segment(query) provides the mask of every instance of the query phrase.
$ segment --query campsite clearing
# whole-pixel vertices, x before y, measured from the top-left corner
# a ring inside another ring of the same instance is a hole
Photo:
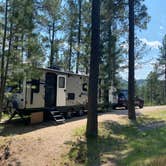
[[[34,166],[38,165],[43,166],[53,166],[64,165],[63,161],[64,155],[69,153],[70,147],[70,142],[76,141],[77,137],[75,135],[76,130],[81,127],[86,125],[86,117],[78,117],[72,119],[61,125],[56,125],[52,122],[43,123],[36,125],[32,125],[26,126],[19,122],[8,124],[1,124],[0,129],[0,165],[15,165]],[[165,126],[166,118],[164,113],[166,113],[166,106],[158,106],[154,107],[146,107],[143,109],[137,109],[137,113],[139,117],[144,116],[152,120],[148,121],[139,119],[138,123],[142,125],[139,126],[140,133],[142,131],[146,136],[146,132],[149,128],[152,129]],[[111,112],[102,114],[99,115],[99,122],[112,122],[124,124],[128,123],[127,116],[127,110],[116,110]],[[159,120],[163,122],[163,124],[159,124],[162,126],[158,126],[152,122]]]

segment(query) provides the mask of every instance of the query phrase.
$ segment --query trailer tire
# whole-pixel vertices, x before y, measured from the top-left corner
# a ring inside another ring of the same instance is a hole
[[[81,108],[77,113],[78,116],[83,116],[84,112]]]
[[[66,118],[69,119],[73,118],[72,117],[72,112],[70,111],[69,110],[66,114]]]
[[[7,105],[5,109],[5,112],[10,115],[12,115],[15,111],[16,108],[13,107],[13,104],[10,100],[9,102],[8,100]]]
[[[139,108],[142,109],[143,108],[143,104],[139,105]]]
[[[117,104],[113,104],[112,107],[113,110],[116,110]]]

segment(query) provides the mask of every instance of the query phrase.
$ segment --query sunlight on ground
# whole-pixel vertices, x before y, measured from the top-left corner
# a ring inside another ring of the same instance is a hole
[[[76,141],[68,143],[70,150],[67,156],[65,156],[66,162],[70,165],[88,165],[86,166],[103,164],[123,166],[125,165],[134,166],[146,165],[147,166],[165,166],[166,158],[166,151],[165,147],[166,143],[166,111],[159,111],[155,112],[150,112],[140,116],[136,123],[130,123],[127,119],[125,124],[124,121],[106,121],[99,124],[99,136],[97,140],[92,139],[86,140],[84,136],[85,131],[85,127],[79,128],[75,131],[75,135]]]

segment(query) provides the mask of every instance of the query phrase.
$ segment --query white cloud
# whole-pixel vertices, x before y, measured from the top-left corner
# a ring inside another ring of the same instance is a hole
[[[144,43],[145,43],[145,44],[153,49],[157,49],[162,45],[161,42],[157,41],[149,41],[145,38],[141,38],[143,39],[139,39]]]
[[[162,26],[160,26],[160,30],[163,30],[165,28]]]
[[[128,50],[128,46],[129,47],[127,42],[123,42],[120,46],[124,49]]]

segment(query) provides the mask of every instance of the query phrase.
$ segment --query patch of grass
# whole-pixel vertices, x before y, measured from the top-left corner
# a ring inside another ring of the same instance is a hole
[[[8,114],[2,113],[2,118],[0,119],[1,123],[3,121],[7,121],[5,120],[9,119],[10,116]]]
[[[149,164],[146,165],[149,166],[164,166],[166,163],[166,156],[162,156],[164,157],[160,157],[153,159],[152,160]]]
[[[160,120],[158,119],[163,120],[165,120],[166,122],[166,110],[161,110],[163,111],[155,111],[150,113],[146,113],[143,115],[147,116],[146,115],[150,118],[154,118]]]
[[[158,121],[164,120],[166,123],[165,111],[159,111],[156,113],[152,113],[141,116],[136,123],[131,123],[129,122],[125,124],[123,123],[112,121],[107,121],[99,124],[99,135],[97,139],[88,139],[87,141],[84,135],[85,131],[85,127],[81,128],[82,129],[77,129],[75,133],[76,141],[70,142],[70,150],[67,156],[67,160],[66,161],[67,165],[78,165],[95,166],[100,165],[104,163],[110,164],[108,163],[113,163],[119,166],[161,166],[165,166],[166,160],[166,126],[162,126],[155,128],[151,128],[147,130],[140,130],[140,126],[144,125],[148,125],[150,123],[154,124]]]
[[[6,140],[1,138],[0,139],[0,147],[4,146],[6,144]]]

